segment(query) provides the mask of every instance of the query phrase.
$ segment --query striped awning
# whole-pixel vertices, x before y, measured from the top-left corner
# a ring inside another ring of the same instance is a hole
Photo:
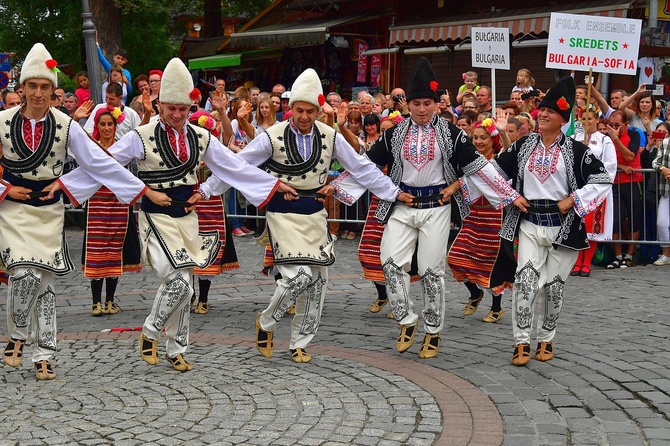
[[[329,17],[314,19],[307,19],[282,22],[273,25],[241,31],[230,35],[230,48],[301,46],[310,45],[320,45],[326,42],[331,34],[333,28],[370,19],[366,14],[359,13],[350,15],[341,15],[337,17]]]
[[[469,37],[472,27],[508,27],[512,36],[533,34],[537,35],[543,32],[548,32],[550,16],[552,12],[579,14],[624,18],[633,2],[620,0],[585,1],[584,6],[568,5],[499,11],[488,14],[471,14],[452,17],[448,22],[441,21],[416,23],[400,25],[390,27],[390,45],[409,42],[456,42]]]

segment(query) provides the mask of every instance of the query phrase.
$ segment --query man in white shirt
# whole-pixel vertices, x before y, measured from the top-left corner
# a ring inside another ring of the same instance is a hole
[[[267,207],[266,217],[275,264],[282,276],[268,306],[256,321],[257,348],[264,357],[271,357],[273,350],[273,335],[276,325],[291,305],[295,304],[295,315],[293,319],[289,349],[292,360],[297,363],[308,363],[311,359],[305,348],[318,331],[328,278],[328,266],[334,263],[333,240],[328,230],[324,202],[325,196],[333,193],[333,186],[327,185],[328,173],[332,158],[336,158],[361,184],[383,199],[391,201],[411,201],[411,195],[403,193],[373,163],[359,155],[346,141],[342,135],[331,127],[316,120],[318,112],[325,101],[320,80],[315,71],[309,67],[296,79],[291,90],[289,105],[293,114],[291,119],[270,127],[236,155],[253,165],[266,165],[265,170],[299,191],[299,199],[275,195]]]
[[[122,88],[118,83],[114,82],[109,84],[106,89],[105,100],[105,104],[99,104],[94,108],[84,126],[84,130],[91,136],[94,129],[94,117],[99,109],[109,107],[119,108],[124,115],[124,119],[118,123],[116,131],[116,138],[117,140],[140,125],[141,120],[139,116],[133,109],[122,104]]]
[[[132,203],[143,195],[157,199],[164,194],[148,190],[142,183],[95,144],[69,116],[49,106],[49,100],[57,82],[56,69],[57,63],[41,43],[36,43],[26,57],[20,79],[25,88],[26,104],[0,112],[0,143],[4,149],[2,163],[4,167],[3,178],[0,185],[0,248],[3,264],[10,276],[7,303],[7,322],[10,339],[3,353],[3,362],[12,367],[19,367],[23,359],[23,348],[31,332],[33,336],[32,360],[37,380],[53,380],[56,376],[50,361],[56,353],[56,302],[54,276],[66,274],[74,270],[63,234],[64,208],[58,185],[64,170],[67,150],[72,152],[86,176],[105,185],[124,203]],[[76,187],[65,191],[69,197]]]
[[[410,117],[382,134],[381,138],[367,152],[367,156],[377,165],[387,167],[391,180],[405,192],[415,196],[412,207],[395,205],[382,197],[376,212],[377,219],[386,222],[380,248],[387,293],[392,312],[401,329],[396,345],[397,350],[402,353],[411,347],[418,328],[419,315],[414,311],[409,292],[410,284],[409,274],[413,253],[417,251],[418,268],[424,302],[423,318],[425,334],[418,356],[423,359],[438,356],[440,345],[440,334],[444,325],[446,257],[451,219],[451,201],[457,201],[462,219],[470,215],[465,200],[467,194],[460,191],[459,173],[476,184],[492,205],[499,209],[514,202],[516,206],[523,207],[523,200],[475,148],[465,132],[435,114],[435,106],[438,101],[436,76],[428,60],[422,56],[418,61],[409,77],[407,95]]]
[[[140,341],[140,357],[149,364],[156,365],[159,361],[157,346],[164,329],[167,339],[165,357],[175,370],[186,372],[194,367],[183,356],[189,345],[189,301],[193,293],[192,280],[194,267],[205,268],[215,260],[221,245],[217,231],[199,232],[197,215],[193,211],[198,199],[212,195],[209,184],[224,181],[242,192],[252,204],[262,208],[276,192],[295,192],[269,174],[247,164],[223,145],[206,130],[186,122],[190,107],[199,94],[186,67],[181,60],[174,58],[168,64],[163,73],[159,97],[160,119],[134,129],[107,150],[123,166],[136,159],[138,167],[138,178],[146,183],[150,190],[163,192],[166,196],[165,201],[142,200],[138,223],[142,246],[142,263],[153,268],[161,280],[151,311],[144,323]],[[75,170],[63,179],[67,186],[76,185],[80,190],[97,191],[99,183]],[[198,182],[197,171],[203,161],[214,175],[194,192]]]

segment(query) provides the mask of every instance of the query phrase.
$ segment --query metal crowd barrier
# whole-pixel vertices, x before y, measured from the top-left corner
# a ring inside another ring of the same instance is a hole
[[[659,192],[657,186],[657,172],[652,169],[639,169],[634,172],[642,172],[644,176],[644,182],[615,184],[612,187],[621,190],[627,187],[632,198],[641,200],[642,216],[640,227],[640,235],[638,240],[633,240],[631,235],[633,224],[630,219],[618,218],[618,225],[612,231],[620,234],[620,239],[609,241],[604,243],[633,243],[643,245],[652,245],[659,244],[656,229],[656,220],[659,198]],[[328,221],[342,224],[361,225],[365,223],[372,194],[368,192],[355,205],[347,206],[333,199],[327,201]],[[228,192],[223,199],[228,218],[237,218],[247,220],[264,220],[265,216],[252,206],[245,206],[243,198],[238,201],[238,205],[234,211],[230,212]],[[73,214],[83,212],[83,209],[66,209],[66,214]]]
[[[620,234],[619,240],[608,241],[607,243],[631,243],[649,245],[659,244],[657,236],[656,222],[659,199],[660,195],[658,189],[658,172],[650,168],[645,168],[641,169],[635,169],[634,172],[642,172],[644,176],[643,182],[634,182],[613,184],[613,192],[616,201],[616,194],[618,191],[620,196],[625,192],[629,192],[630,200],[627,207],[632,210],[636,199],[640,201],[641,212],[640,233],[638,240],[632,240],[633,226],[631,219],[620,215],[614,220],[619,222],[613,228],[613,232]],[[621,209],[615,206],[614,210],[621,213]],[[622,173],[619,169],[619,175],[628,175]]]

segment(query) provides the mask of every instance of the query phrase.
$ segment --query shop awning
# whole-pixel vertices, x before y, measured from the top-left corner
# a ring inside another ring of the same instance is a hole
[[[230,48],[237,48],[287,46],[293,46],[316,45],[325,43],[329,36],[331,28],[370,19],[363,14],[346,16],[290,21],[230,34]]]
[[[594,0],[583,4],[584,6],[569,5],[540,7],[493,12],[489,14],[471,14],[451,17],[448,22],[440,21],[424,21],[420,23],[408,23],[390,27],[390,45],[409,42],[456,42],[470,36],[471,27],[506,27],[510,29],[510,35],[515,36],[533,34],[537,35],[543,32],[548,32],[551,12],[558,12],[574,14],[582,14],[624,18],[634,1],[612,0]]]
[[[188,63],[188,70],[205,69],[215,69],[219,68],[237,66],[241,65],[241,60],[242,54],[221,54],[210,56],[190,59]]]

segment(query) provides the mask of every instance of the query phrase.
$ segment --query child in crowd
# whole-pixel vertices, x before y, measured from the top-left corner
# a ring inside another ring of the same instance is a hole
[[[478,76],[476,72],[472,71],[468,71],[464,73],[463,72],[462,77],[465,83],[459,87],[457,98],[457,102],[461,104],[463,97],[466,93],[474,94],[478,91],[479,87],[478,82]]]
[[[535,85],[535,81],[531,74],[530,70],[523,68],[518,70],[516,78],[516,84],[511,91],[518,91],[524,93],[533,90]]]
[[[126,104],[126,98],[128,93],[126,85],[123,82],[123,69],[119,64],[115,64],[111,66],[109,72],[108,81],[104,82],[102,86],[102,103],[105,103],[106,87],[112,82],[119,83],[122,87],[123,92],[122,97],[122,104]]]
[[[90,100],[91,96],[89,86],[89,79],[88,75],[86,71],[81,71],[76,74],[77,87],[75,94],[78,99],[78,104],[82,104],[87,101]]]
[[[112,64],[105,57],[96,39],[97,50],[99,61],[106,73],[109,75],[111,70],[114,65],[120,66],[122,71],[122,76],[120,81],[124,86],[124,90],[127,90],[127,94],[132,94],[133,91],[131,74],[128,70],[124,68],[128,60],[128,55],[126,50],[122,49],[118,49],[115,53],[112,59]],[[124,100],[123,104],[125,105],[125,99],[126,95],[124,92]],[[104,88],[103,93],[104,95]]]

